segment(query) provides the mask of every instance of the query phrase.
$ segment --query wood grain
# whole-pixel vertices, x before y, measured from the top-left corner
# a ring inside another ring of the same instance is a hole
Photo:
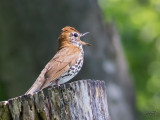
[[[48,91],[47,95],[44,95],[43,91],[41,91],[33,95],[25,95],[14,98],[7,101],[0,102],[0,120],[110,120],[107,101],[106,90],[104,82],[100,81],[90,80],[82,80],[74,82],[68,84],[64,84],[59,87],[57,87],[49,88]]]

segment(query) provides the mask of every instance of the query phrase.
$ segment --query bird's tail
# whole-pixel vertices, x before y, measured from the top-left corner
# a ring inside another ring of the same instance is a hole
[[[33,86],[35,85],[33,84],[31,88],[25,93],[25,95],[30,94],[32,94],[33,96],[34,93],[39,91],[40,89],[40,87]]]
[[[46,73],[47,69],[47,67],[45,67],[41,72],[41,73],[36,80],[29,90],[25,93],[25,95],[30,94],[34,94],[34,93],[39,91],[43,88],[41,88],[45,80],[44,74]]]
[[[41,85],[42,85],[40,81],[38,80],[35,81],[35,82],[31,87],[25,94],[25,95],[29,94],[33,94],[32,95],[36,92],[37,92],[41,89]]]

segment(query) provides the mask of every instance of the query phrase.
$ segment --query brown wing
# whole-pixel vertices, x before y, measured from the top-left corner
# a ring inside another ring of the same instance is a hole
[[[57,52],[57,53],[54,57],[54,59],[53,57],[49,63],[48,62],[49,66],[48,69],[44,75],[45,80],[40,88],[41,89],[42,89],[48,86],[48,84],[49,84],[58,78],[67,71],[69,70],[70,66],[72,66],[76,61],[80,54],[80,49],[76,47],[65,47],[67,48],[63,48]]]
[[[69,70],[70,66],[72,66],[76,61],[80,54],[80,49],[77,47],[65,47],[61,49],[60,49],[53,58],[52,58],[41,72],[41,73],[38,78],[37,78],[35,82],[31,87],[25,94],[33,94],[33,93],[38,91],[48,86],[50,83],[58,78],[64,73]]]

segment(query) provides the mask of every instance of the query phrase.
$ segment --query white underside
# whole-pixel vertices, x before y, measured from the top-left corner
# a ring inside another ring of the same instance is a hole
[[[74,70],[71,70],[70,71],[63,74],[60,78],[58,78],[58,84],[62,84],[67,82],[72,79],[72,78],[75,77],[79,72],[80,71],[83,65],[83,58],[80,59],[79,60],[77,60],[76,64],[70,68],[73,69],[74,68]],[[81,60],[82,62],[79,65],[80,67],[76,67],[78,65],[79,60]],[[56,84],[56,82],[50,84],[49,86],[52,86]],[[68,75],[68,74],[71,74],[71,75]],[[67,75],[68,75],[68,76]],[[64,76],[65,76],[65,77]]]
[[[58,83],[58,84],[62,84],[67,82],[77,75],[78,74],[73,74],[75,75],[64,77],[66,78],[59,78]],[[77,71],[77,73],[78,73],[78,72]]]
[[[58,84],[62,84],[67,82],[77,75],[79,73],[77,72],[78,73],[71,75],[73,76],[66,76],[65,78],[61,78],[61,76],[58,81]],[[47,86],[52,86],[56,85],[55,81],[54,83],[52,83],[49,85]],[[63,74],[66,75],[68,73]]]

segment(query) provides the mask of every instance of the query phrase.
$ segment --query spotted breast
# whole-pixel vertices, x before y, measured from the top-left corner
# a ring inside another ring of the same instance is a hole
[[[62,75],[60,75],[62,76],[55,81],[58,81],[58,84],[62,84],[69,81],[71,79],[76,76],[81,69],[83,65],[84,58],[83,57],[83,53],[81,58],[80,56],[79,58],[76,62],[75,65],[71,66],[69,70]],[[55,84],[55,83],[51,83],[50,86],[56,85]]]

